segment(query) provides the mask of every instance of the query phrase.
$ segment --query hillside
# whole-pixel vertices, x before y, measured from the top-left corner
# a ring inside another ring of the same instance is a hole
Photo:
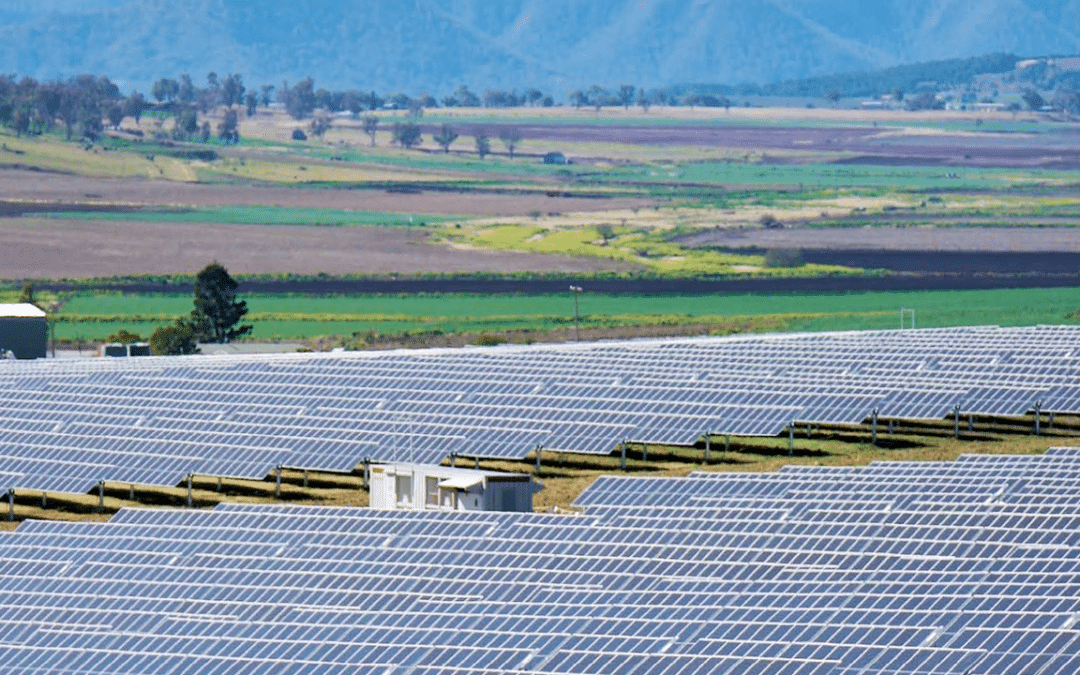
[[[241,73],[251,86],[313,75],[321,87],[445,93],[465,82],[476,89],[540,87],[563,99],[568,91],[597,82],[611,87],[625,81],[652,87],[688,82],[767,83],[837,73],[875,70],[900,64],[1002,52],[1029,55],[1080,52],[1080,0],[890,0],[871,4],[849,0],[722,0],[672,3],[659,0],[507,0],[498,4],[480,0],[426,0],[343,3],[333,1],[237,3],[224,0],[112,0],[10,0],[0,5],[0,70],[49,79],[85,72],[106,73],[126,86],[146,90],[155,78],[189,72],[200,82],[208,71]]]

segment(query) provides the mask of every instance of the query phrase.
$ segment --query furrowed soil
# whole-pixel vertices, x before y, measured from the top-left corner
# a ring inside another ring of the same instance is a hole
[[[531,213],[609,211],[650,205],[653,200],[625,198],[602,199],[570,196],[552,196],[545,193],[504,194],[469,191],[426,190],[420,185],[405,191],[373,189],[278,187],[190,183],[145,179],[122,179],[87,177],[21,169],[0,169],[0,200],[52,204],[80,204],[92,212],[95,204],[110,210],[117,206],[215,207],[249,205],[352,210],[377,212],[475,216],[525,216]]]
[[[326,274],[442,272],[446,273],[530,271],[582,273],[629,268],[625,265],[602,259],[502,251],[460,250],[428,242],[428,234],[422,230],[375,227],[275,226],[21,218],[0,220],[0,237],[6,242],[0,249],[0,279],[73,278],[173,274],[187,274],[214,259],[236,274]]]

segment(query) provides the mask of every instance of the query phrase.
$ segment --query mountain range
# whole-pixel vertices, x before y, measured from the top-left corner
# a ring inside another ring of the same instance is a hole
[[[87,73],[108,75],[127,89],[147,90],[155,79],[187,72],[200,82],[208,72],[240,73],[248,87],[314,77],[318,86],[334,89],[446,93],[464,83],[475,89],[537,87],[563,100],[569,91],[596,83],[613,88],[624,82],[651,88],[681,83],[758,84],[836,73],[874,70],[900,64],[1004,52],[1027,56],[1080,53],[1080,0],[638,0],[307,0],[184,0],[0,0],[0,71],[47,80]]]

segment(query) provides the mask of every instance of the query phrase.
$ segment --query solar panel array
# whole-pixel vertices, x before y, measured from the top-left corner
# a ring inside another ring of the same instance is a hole
[[[350,508],[222,505],[212,511],[123,509],[108,523],[25,522],[13,533],[0,534],[0,662],[12,673],[144,675],[488,674],[675,675],[1057,675],[1080,670],[1080,449],[1054,449],[1042,457],[968,456],[954,463],[877,463],[863,468],[790,467],[773,474],[696,474],[688,478],[603,478],[580,497],[584,515],[389,512]]]
[[[1041,411],[1080,412],[1080,327],[980,328],[760,336],[480,349],[369,353],[209,356],[0,363],[0,471],[0,487],[83,493],[102,480],[153,485],[174,485],[190,474],[262,478],[277,466],[349,472],[364,460],[438,462],[450,454],[491,458],[522,458],[538,446],[555,451],[607,454],[622,440],[680,445],[694,444],[704,433],[775,437],[792,422],[859,424],[876,409],[882,418],[941,419],[957,406],[971,414],[1024,415],[1041,402]]]

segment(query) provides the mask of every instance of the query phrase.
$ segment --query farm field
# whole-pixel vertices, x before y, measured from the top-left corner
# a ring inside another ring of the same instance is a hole
[[[780,285],[746,303],[733,296],[586,294],[581,297],[584,328],[691,325],[725,332],[741,317],[770,317],[748,325],[752,331],[891,327],[900,306],[918,308],[920,325],[1050,323],[1071,320],[1067,292],[1045,289],[962,296],[858,293],[898,286],[930,290],[971,281],[998,288],[1066,284],[1078,245],[1072,229],[1080,223],[1080,152],[1073,141],[1080,125],[1030,114],[780,109],[653,109],[430,110],[419,121],[425,138],[416,150],[392,146],[389,128],[403,113],[380,111],[380,130],[371,139],[356,120],[337,116],[324,136],[294,142],[291,131],[306,125],[272,109],[241,120],[241,143],[157,143],[145,140],[172,122],[152,114],[91,145],[63,142],[59,136],[21,137],[0,133],[0,231],[7,243],[0,255],[0,275],[12,289],[29,280],[47,288],[62,278],[86,284],[183,277],[216,259],[239,277],[289,275],[325,279],[388,278],[540,274],[616,279],[769,279]],[[336,335],[559,330],[567,325],[569,297],[447,295],[432,304],[427,297],[300,297],[251,295],[256,340]],[[139,333],[187,312],[187,298],[125,294],[98,298],[60,293],[55,335],[61,339],[99,339],[124,326]],[[807,294],[800,280],[844,278],[847,294]],[[429,137],[442,123],[453,124],[461,135],[444,153]],[[510,127],[522,136],[513,158],[497,137]],[[472,136],[482,131],[492,138],[492,154],[478,158]],[[573,163],[545,166],[539,156],[557,149]],[[988,254],[976,264],[948,254]],[[866,251],[896,251],[894,258],[862,255]],[[898,268],[900,255],[920,263]]]
[[[579,298],[580,326],[586,330],[638,326],[701,326],[705,331],[728,332],[734,324],[745,330],[833,331],[898,328],[900,308],[915,308],[918,327],[939,327],[961,325],[1022,325],[1076,323],[1080,299],[1073,288],[992,290],[799,294],[634,295],[582,293]],[[447,333],[500,333],[511,342],[515,333],[574,328],[573,296],[565,294],[519,295],[422,294],[360,296],[246,295],[255,340],[306,339],[335,336],[346,339],[355,334],[412,335]],[[60,341],[101,340],[122,328],[146,336],[156,327],[188,314],[192,298],[182,294],[85,293],[65,295],[61,310],[53,316],[54,337]]]

